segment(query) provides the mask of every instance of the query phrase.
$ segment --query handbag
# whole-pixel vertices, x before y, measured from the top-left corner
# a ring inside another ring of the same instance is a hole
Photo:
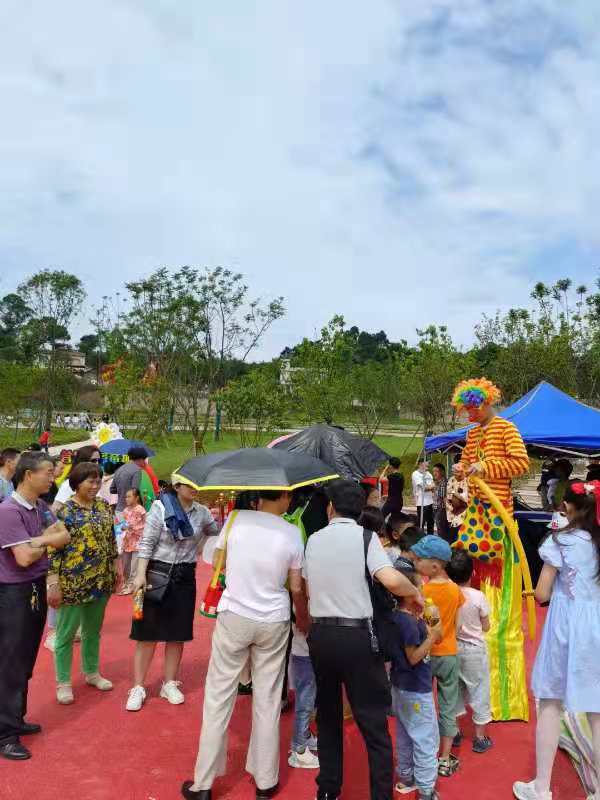
[[[396,604],[394,597],[383,585],[373,579],[369,571],[367,561],[368,551],[374,532],[363,528],[363,537],[365,568],[365,574],[373,608],[373,622],[371,632],[371,645],[373,653],[382,655],[385,661],[391,661],[395,646],[395,641],[397,637],[397,630],[392,617]]]
[[[174,560],[169,566],[168,570],[161,569],[156,562],[150,562],[147,569],[146,576],[146,589],[144,595],[145,600],[157,605],[163,602],[167,591],[170,584],[174,568],[176,564],[181,544],[181,539],[176,545]]]
[[[174,561],[169,567],[168,571],[164,571],[156,566],[149,565],[146,575],[146,589],[144,595],[144,600],[154,604],[159,604],[163,602],[170,583],[175,563]]]
[[[237,510],[233,510],[229,515],[226,526],[223,548],[219,554],[219,558],[215,566],[212,578],[207,589],[199,611],[200,615],[210,618],[216,618],[219,603],[225,588],[225,581],[223,569],[226,559],[227,544],[234,520],[237,515]]]

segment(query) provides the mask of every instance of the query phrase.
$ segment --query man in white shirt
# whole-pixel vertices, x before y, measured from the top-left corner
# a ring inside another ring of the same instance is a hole
[[[308,624],[306,597],[302,585],[304,548],[299,529],[280,518],[289,508],[290,494],[284,491],[265,491],[260,493],[260,511],[239,511],[228,532],[226,525],[219,538],[213,564],[218,562],[220,551],[226,550],[226,588],[220,601],[205,689],[203,721],[194,780],[183,783],[182,794],[188,800],[210,800],[214,778],[225,773],[227,729],[237,694],[238,683],[242,670],[249,658],[253,683],[253,705],[252,728],[245,769],[255,778],[257,799],[273,797],[278,790],[281,698],[291,615],[290,592],[295,606],[297,625],[305,631]]]
[[[417,511],[417,517],[421,528],[426,528],[427,534],[434,534],[434,515],[433,510],[435,482],[432,475],[428,469],[428,463],[425,459],[419,462],[418,467],[412,474],[412,486],[414,499]]]
[[[395,595],[414,598],[416,605],[423,607],[419,592],[406,577],[392,567],[378,536],[372,534],[366,550],[364,529],[356,523],[365,503],[365,493],[359,485],[350,480],[336,480],[327,487],[329,525],[308,539],[304,572],[307,582],[312,622],[308,643],[317,685],[317,718],[320,771],[318,778],[317,800],[337,800],[342,790],[343,756],[343,713],[342,686],[345,687],[352,711],[365,741],[369,759],[371,800],[390,800],[393,792],[393,758],[386,713],[391,703],[389,684],[382,655],[374,635],[372,599],[365,571]]]

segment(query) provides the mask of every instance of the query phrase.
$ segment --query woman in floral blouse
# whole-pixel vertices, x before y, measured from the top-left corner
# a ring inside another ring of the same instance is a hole
[[[70,543],[63,550],[51,553],[48,580],[48,604],[58,609],[56,630],[55,659],[57,683],[57,701],[62,704],[71,704],[74,700],[71,679],[73,643],[77,629],[81,624],[81,661],[86,683],[102,691],[112,690],[112,683],[98,673],[100,636],[107,602],[115,589],[118,552],[114,535],[112,514],[107,504],[97,496],[101,483],[101,470],[93,463],[80,463],[69,474],[69,482],[75,494],[58,513],[71,535]]]

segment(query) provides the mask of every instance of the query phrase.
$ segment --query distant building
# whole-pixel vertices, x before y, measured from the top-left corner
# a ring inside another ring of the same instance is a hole
[[[289,390],[292,388],[293,377],[294,373],[305,370],[301,367],[291,367],[291,360],[282,360],[281,362],[279,379],[280,385]]]
[[[90,371],[86,366],[86,358],[84,353],[73,349],[68,345],[60,343],[56,345],[55,354],[64,364],[66,368],[78,377],[83,377]],[[51,358],[51,349],[48,347],[39,352],[37,362],[39,366],[46,366]]]

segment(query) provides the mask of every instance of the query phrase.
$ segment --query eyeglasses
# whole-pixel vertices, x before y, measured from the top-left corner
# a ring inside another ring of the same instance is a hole
[[[94,459],[90,459],[90,463],[101,463],[102,458],[96,458]]]

